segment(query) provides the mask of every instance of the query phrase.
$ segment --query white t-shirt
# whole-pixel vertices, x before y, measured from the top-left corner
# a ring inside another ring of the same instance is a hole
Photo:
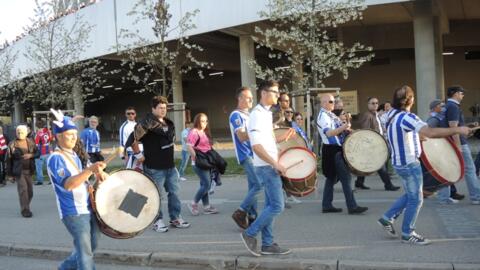
[[[272,113],[269,109],[269,107],[265,107],[259,103],[252,111],[250,114],[250,118],[247,127],[248,133],[252,147],[252,149],[254,145],[261,144],[267,153],[273,160],[278,161],[278,153],[275,136],[274,136],[272,120]],[[255,151],[253,154],[253,165],[257,167],[264,166],[272,166],[266,162],[256,155]]]

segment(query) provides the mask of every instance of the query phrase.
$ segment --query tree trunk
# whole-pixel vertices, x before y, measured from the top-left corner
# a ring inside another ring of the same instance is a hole
[[[75,82],[72,91],[73,106],[75,111],[75,115],[84,115],[84,103],[82,89],[81,85],[77,82],[76,84]],[[75,122],[80,133],[83,129],[84,125],[83,126],[84,121],[80,119],[81,120],[79,120]]]

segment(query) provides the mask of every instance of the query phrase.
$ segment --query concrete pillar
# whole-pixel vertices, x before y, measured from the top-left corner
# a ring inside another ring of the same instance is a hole
[[[443,49],[442,36],[440,28],[439,18],[434,13],[434,3],[432,0],[414,1],[414,18],[413,22],[414,30],[415,55],[416,75],[416,94],[417,114],[423,119],[427,118],[429,110],[428,105],[430,101],[436,98],[442,98],[444,94],[443,55],[442,56]]]
[[[175,70],[172,75],[172,81],[173,99],[173,103],[183,103],[183,96],[182,75],[179,70]],[[177,142],[181,140],[181,133],[185,126],[185,111],[180,109],[185,108],[177,105],[172,109],[176,110],[173,113],[173,120],[175,125],[176,137]]]
[[[14,113],[12,118],[13,126],[15,126],[21,123],[25,122],[25,117],[23,105],[19,100],[15,98],[14,101]]]
[[[250,87],[253,91],[254,101],[253,99],[254,106],[257,102],[256,87],[256,79],[255,72],[247,63],[247,61],[255,59],[254,50],[254,43],[250,35],[240,35],[239,38],[240,60],[241,74],[241,82],[242,86]]]
[[[303,77],[303,67],[300,63],[294,67],[296,69],[297,75],[293,80],[292,84],[293,90],[294,92],[299,91],[306,90],[304,89],[301,81]],[[306,96],[296,96],[293,104],[292,104],[296,112],[301,112],[304,118],[307,117],[306,115],[305,100]],[[301,127],[304,128],[306,127]]]

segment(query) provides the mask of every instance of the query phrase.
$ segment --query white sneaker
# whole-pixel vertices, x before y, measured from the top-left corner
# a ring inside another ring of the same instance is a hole
[[[162,219],[160,219],[156,221],[153,226],[153,230],[157,232],[161,232],[164,233],[168,231],[168,226],[165,225]]]
[[[474,205],[480,205],[480,200],[471,200],[471,204]]]
[[[453,199],[454,198],[449,198],[445,201],[439,201],[440,204],[445,205],[450,205],[459,203],[459,200]]]
[[[180,177],[180,179],[179,177],[180,181],[184,181],[188,180],[184,177]]]
[[[299,204],[303,202],[302,201],[293,196],[289,196],[291,197],[287,197],[286,200],[287,203],[295,204]]]

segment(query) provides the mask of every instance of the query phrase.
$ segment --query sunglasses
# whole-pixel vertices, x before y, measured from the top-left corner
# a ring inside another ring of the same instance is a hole
[[[126,115],[135,115],[137,113],[131,112],[127,112]]]
[[[334,102],[334,100],[329,100],[328,103],[333,104]]]

